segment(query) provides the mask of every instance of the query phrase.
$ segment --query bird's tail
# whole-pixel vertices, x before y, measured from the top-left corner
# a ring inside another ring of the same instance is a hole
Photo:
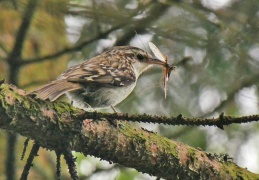
[[[54,101],[59,97],[64,94],[71,91],[77,90],[81,88],[80,84],[69,82],[65,81],[58,80],[54,81],[50,82],[52,83],[47,84],[40,88],[35,90],[28,94],[33,94],[37,96],[35,97],[43,100],[49,99],[50,101]]]

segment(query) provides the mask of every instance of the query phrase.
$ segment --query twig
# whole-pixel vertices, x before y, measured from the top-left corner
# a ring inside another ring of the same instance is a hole
[[[8,132],[7,135],[7,145],[6,154],[7,154],[5,162],[5,172],[7,179],[16,179],[16,173],[14,172],[16,159],[15,156],[15,149],[17,141],[17,135],[11,132]]]
[[[29,172],[30,169],[33,164],[32,163],[35,156],[37,156],[38,151],[40,147],[38,143],[37,145],[36,141],[34,145],[33,143],[33,146],[29,156],[23,170],[20,180],[27,180]]]
[[[224,108],[227,104],[233,100],[237,92],[242,89],[246,87],[252,86],[253,85],[258,81],[259,75],[258,73],[257,75],[255,75],[251,77],[244,79],[240,82],[235,84],[237,85],[231,89],[231,92],[228,92],[227,95],[227,99],[222,101],[213,111],[205,114],[200,117],[206,117],[210,116],[216,112],[217,112]]]
[[[56,165],[56,178],[57,180],[61,180],[61,165],[60,161],[61,153],[58,151],[56,151],[57,160]]]
[[[75,45],[76,46],[66,48],[53,54],[52,54],[37,58],[25,59],[23,59],[25,60],[20,62],[20,65],[29,65],[29,64],[42,62],[44,61],[53,59],[58,57],[69,53],[78,51],[85,47],[87,45],[99,39],[104,38],[110,34],[112,32],[117,29],[122,28],[120,27],[125,25],[126,24],[123,24],[115,26],[103,33],[101,33],[97,36],[88,40],[84,41],[79,44]]]
[[[31,138],[26,138],[25,142],[24,143],[24,147],[22,153],[21,160],[23,160],[25,155],[28,144],[28,143],[30,139]]]
[[[65,159],[68,166],[69,172],[71,176],[71,177],[73,180],[77,180],[79,179],[78,174],[76,169],[76,165],[75,162],[76,158],[74,158],[74,157],[71,150],[67,149],[64,152],[63,150],[63,154]]]

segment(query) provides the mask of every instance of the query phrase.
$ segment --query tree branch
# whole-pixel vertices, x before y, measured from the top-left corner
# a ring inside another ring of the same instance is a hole
[[[8,78],[9,82],[13,84],[18,85],[18,80],[20,67],[18,63],[18,62],[22,61],[22,52],[24,45],[25,39],[27,34],[34,14],[37,6],[38,0],[28,0],[28,2],[24,10],[22,17],[21,24],[18,30],[13,48],[12,49],[6,60],[9,66],[9,73]],[[16,179],[15,164],[15,146],[17,138],[16,134],[7,133],[7,148],[6,165],[5,170],[7,179],[11,180]]]
[[[0,87],[0,128],[16,132],[35,140],[42,146],[51,150],[60,151],[64,149],[70,149],[88,155],[92,155],[111,162],[118,163],[124,166],[134,168],[139,171],[167,179],[212,179],[230,179],[247,178],[254,179],[259,176],[235,165],[226,155],[220,156],[215,156],[181,143],[170,140],[155,133],[143,129],[134,129],[127,122],[118,121],[117,128],[110,124],[102,113],[91,113],[71,107],[69,103],[54,103],[34,99],[25,95],[25,92],[3,83]]]
[[[151,3],[150,8],[146,13],[147,13],[146,17],[143,18],[138,20],[133,21],[127,25],[124,29],[123,35],[116,41],[115,46],[122,46],[129,43],[136,34],[136,32],[140,34],[146,32],[146,30],[149,28],[146,28],[152,26],[154,21],[156,21],[171,7],[162,3]]]
[[[122,26],[124,26],[124,24],[120,25],[118,25],[113,27],[105,32],[101,33],[97,36],[88,40],[82,42],[74,46],[66,48],[54,53],[55,54],[51,54],[40,57],[28,59],[24,59],[24,61],[22,61],[21,60],[20,65],[29,65],[29,64],[42,62],[47,60],[51,60],[53,59],[69,53],[79,51],[87,45],[95,41],[106,37],[112,32],[117,29],[118,29]]]
[[[234,98],[237,92],[238,92],[244,88],[249,87],[256,84],[258,80],[259,76],[259,74],[255,74],[255,75],[247,77],[242,79],[232,87],[230,92],[227,92],[227,99],[222,101],[213,111],[205,114],[200,117],[202,117],[211,116],[212,114],[221,110],[225,107],[227,106],[227,104],[231,102]]]
[[[53,59],[66,54],[73,52],[79,51],[87,45],[95,41],[106,37],[111,33],[116,30],[124,27],[125,25],[125,31],[123,36],[116,42],[116,46],[128,44],[128,43],[135,35],[135,30],[139,33],[143,33],[145,28],[150,26],[151,20],[156,19],[157,19],[171,6],[164,5],[159,3],[159,4],[153,6],[149,11],[150,16],[146,16],[148,17],[138,20],[134,20],[130,22],[126,21],[114,26],[108,30],[104,32],[102,32],[97,36],[90,39],[84,41],[74,46],[63,49],[53,54],[46,55],[42,57],[33,58],[29,59],[23,59],[25,60],[19,62],[20,65],[28,65],[36,62],[40,62]],[[133,24],[134,27],[126,25]],[[138,13],[136,12],[132,14],[136,15]]]
[[[24,11],[23,17],[22,18],[22,22],[17,33],[14,46],[12,49],[12,51],[10,54],[9,60],[12,61],[16,61],[16,58],[14,57],[21,57],[22,49],[23,51],[23,46],[26,36],[27,33],[31,23],[33,15],[34,15],[35,10],[37,6],[38,0],[29,0],[27,5]],[[13,58],[15,59],[12,59]]]

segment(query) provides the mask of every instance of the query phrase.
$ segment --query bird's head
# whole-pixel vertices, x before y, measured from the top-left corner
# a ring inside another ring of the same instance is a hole
[[[152,55],[139,48],[131,46],[118,46],[113,49],[117,51],[117,53],[116,54],[123,57],[120,59],[127,59],[133,66],[138,74],[136,75],[138,76],[141,74],[153,65],[155,64],[163,66],[165,66],[165,62],[162,61],[158,59],[152,57]]]

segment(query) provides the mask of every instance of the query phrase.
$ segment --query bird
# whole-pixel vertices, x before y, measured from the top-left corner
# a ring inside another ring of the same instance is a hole
[[[101,109],[115,106],[126,98],[132,92],[136,85],[138,79],[141,74],[154,65],[166,66],[166,63],[156,58],[153,58],[152,55],[141,49],[133,46],[116,46],[96,56],[77,65],[70,67],[58,76],[57,79],[29,93],[40,99],[54,101],[64,94],[73,102],[73,106],[86,110],[93,109]]]

